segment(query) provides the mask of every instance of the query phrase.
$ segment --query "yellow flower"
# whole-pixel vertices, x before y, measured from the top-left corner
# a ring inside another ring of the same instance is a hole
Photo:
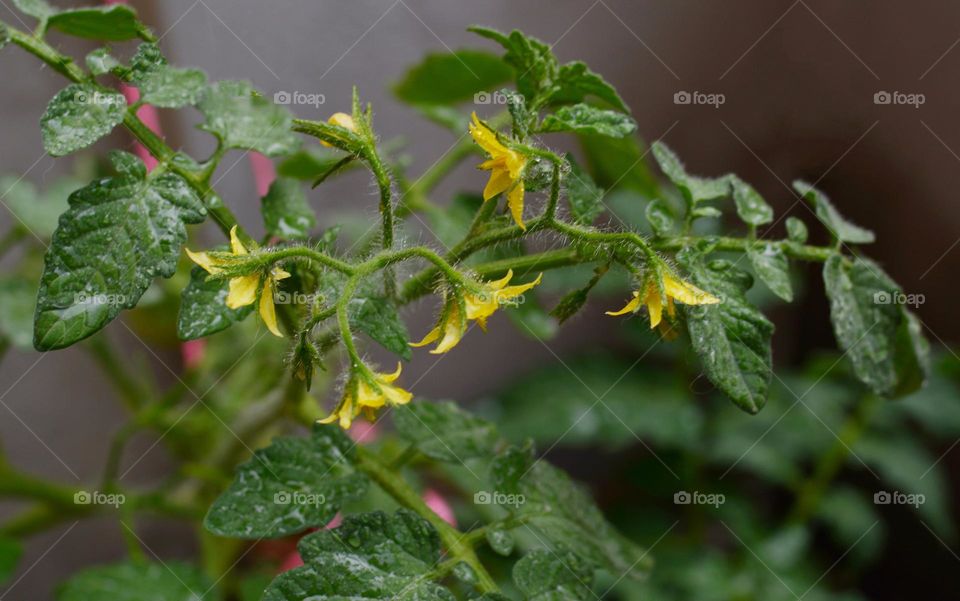
[[[440,340],[436,347],[429,352],[436,354],[445,353],[457,345],[466,332],[468,320],[475,320],[482,330],[486,330],[486,320],[503,304],[508,304],[516,301],[517,297],[540,283],[542,279],[542,273],[532,282],[520,285],[507,286],[514,275],[511,269],[503,279],[483,284],[479,292],[463,294],[462,305],[459,299],[454,298],[448,303],[437,325],[420,341],[410,345],[418,348]]]
[[[648,281],[643,291],[633,291],[633,298],[621,310],[613,312],[606,312],[607,315],[616,316],[638,311],[641,305],[646,305],[650,316],[651,330],[661,324],[663,309],[663,299],[666,298],[668,315],[672,318],[675,314],[674,301],[690,305],[704,305],[721,303],[720,299],[668,273],[664,273],[662,280],[662,291],[655,281]]]
[[[491,171],[491,175],[483,193],[484,202],[505,191],[507,192],[507,203],[514,220],[521,228],[526,229],[522,219],[524,204],[524,188],[522,173],[528,159],[522,154],[506,147],[497,138],[496,133],[480,121],[475,112],[471,115],[473,122],[469,127],[470,134],[476,142],[491,158],[478,166],[479,169]]]
[[[375,414],[375,410],[387,404],[394,405],[400,405],[408,403],[412,397],[412,393],[392,384],[401,375],[402,365],[398,362],[396,371],[391,374],[386,374],[371,372],[365,366],[357,370],[348,382],[341,402],[329,416],[319,421],[319,423],[328,424],[338,420],[340,425],[344,429],[349,429],[354,419],[363,411],[368,420],[373,421]]]
[[[356,131],[355,124],[351,115],[340,112],[336,112],[328,119],[328,123],[339,126],[350,131]],[[321,140],[320,144],[326,147],[332,147],[332,145],[325,141]]]
[[[277,281],[290,277],[289,273],[279,267],[273,267],[264,275],[257,273],[230,278],[228,286],[229,290],[225,305],[231,309],[235,309],[253,304],[259,295],[259,313],[269,331],[279,337],[283,337],[278,327],[274,302],[274,294]],[[223,273],[223,266],[229,264],[230,260],[212,255],[206,252],[195,252],[185,249],[188,257],[213,276]],[[249,253],[239,239],[234,225],[230,232],[231,252],[232,256],[243,256]]]

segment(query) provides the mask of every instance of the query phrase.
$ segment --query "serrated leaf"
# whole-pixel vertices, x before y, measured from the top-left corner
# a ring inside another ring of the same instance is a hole
[[[99,48],[85,55],[85,64],[94,76],[102,75],[122,67],[121,63],[114,57],[112,56],[107,48]]]
[[[410,69],[394,87],[394,91],[399,99],[410,104],[453,104],[474,99],[478,93],[491,91],[512,79],[513,71],[500,57],[484,51],[463,49],[452,52],[428,54],[421,63]]]
[[[603,201],[605,191],[596,184],[591,176],[581,168],[571,155],[566,156],[571,171],[564,180],[566,195],[570,206],[571,214],[575,222],[585,225],[592,224],[605,208]]]
[[[570,106],[563,106],[545,117],[539,128],[540,132],[571,132],[587,134],[593,134],[616,138],[622,138],[631,134],[636,130],[636,123],[631,117],[619,112],[601,109],[585,104],[577,104]]]
[[[672,234],[676,226],[670,209],[666,202],[660,199],[655,199],[648,203],[645,209],[645,216],[653,231],[658,237],[665,237]]]
[[[306,198],[300,183],[295,180],[284,178],[278,178],[271,185],[266,196],[262,200],[261,209],[267,232],[282,239],[305,239],[316,224],[316,217]]]
[[[411,351],[409,346],[410,338],[405,322],[401,319],[394,303],[385,298],[377,296],[356,296],[350,302],[348,307],[351,324],[390,351],[406,359],[411,358]]]
[[[46,18],[56,12],[54,8],[45,0],[12,0],[14,6],[24,13],[41,20]]]
[[[57,29],[66,34],[81,38],[105,41],[122,41],[134,39],[145,33],[145,28],[138,20],[136,11],[128,5],[119,3],[107,6],[97,7],[86,7],[59,11],[49,16],[47,22],[48,27]]]
[[[591,587],[594,575],[592,567],[574,553],[564,550],[556,551],[536,550],[527,554],[514,564],[512,575],[514,581],[526,601],[580,601],[594,597]]]
[[[500,44],[506,51],[503,60],[513,67],[517,76],[517,89],[530,102],[551,89],[559,73],[559,65],[549,46],[543,42],[518,30],[514,30],[508,35],[489,28],[471,27],[468,30]]]
[[[217,136],[227,148],[254,150],[269,156],[287,155],[297,151],[301,140],[291,131],[292,121],[290,114],[285,108],[276,105],[255,92],[248,81],[220,81],[209,87],[198,105],[206,120],[200,128]]]
[[[15,346],[22,349],[32,349],[33,331],[33,317],[36,295],[36,284],[24,278],[14,276],[0,277],[0,338],[6,338]]]
[[[45,150],[53,156],[63,156],[88,146],[109,133],[124,120],[127,105],[124,97],[120,92],[89,83],[81,83],[68,86],[59,92],[51,101],[41,119],[41,133]]]
[[[523,528],[530,528],[536,531],[540,540],[557,552],[567,548],[592,566],[633,579],[641,579],[650,568],[651,562],[642,549],[617,531],[608,523],[587,492],[571,480],[567,474],[545,461],[535,459],[530,449],[511,447],[495,459],[491,468],[494,486],[498,493],[514,496],[518,501],[516,507],[504,506],[526,522]]]
[[[184,69],[165,66],[156,72],[145,78],[139,85],[142,100],[147,103],[162,108],[178,108],[195,105],[199,102],[207,86],[207,77],[204,72],[196,69]]]
[[[279,575],[266,590],[263,601],[336,601],[345,599],[427,601],[454,601],[455,597],[444,587],[430,580],[428,576],[441,560],[440,536],[426,520],[407,510],[401,509],[392,515],[378,512],[347,516],[340,527],[311,534],[301,540],[298,546],[304,565]]]
[[[876,393],[888,397],[902,396],[919,388],[924,382],[928,369],[928,346],[917,319],[897,300],[903,294],[899,286],[874,263],[866,259],[850,260],[836,253],[825,262],[823,276],[831,308],[831,319],[838,344],[851,360],[857,377]]]
[[[572,61],[560,67],[557,79],[558,90],[551,94],[550,99],[551,103],[574,103],[581,102],[588,97],[598,98],[624,113],[630,113],[628,108],[613,86],[603,79],[603,77],[589,69],[586,64],[580,61]]]
[[[57,589],[56,601],[213,601],[218,595],[204,575],[196,567],[178,562],[167,561],[162,563],[125,563],[89,568],[75,574]]]
[[[182,340],[193,340],[217,333],[246,318],[254,308],[253,304],[234,309],[227,308],[226,299],[229,292],[229,281],[209,279],[206,271],[196,265],[191,269],[190,281],[181,293],[181,300],[177,323],[177,335]]]
[[[788,217],[785,224],[789,240],[797,244],[805,244],[808,238],[808,232],[807,227],[803,221],[794,217]]]
[[[0,538],[0,584],[4,584],[13,576],[22,555],[23,549],[21,545],[17,540],[4,536]]]
[[[756,226],[764,225],[773,221],[773,210],[753,187],[736,176],[731,174],[729,179],[738,215],[745,223]]]
[[[344,502],[360,497],[365,493],[368,483],[367,478],[352,468],[353,442],[336,426],[315,425],[311,437],[275,437],[269,447],[256,451],[252,459],[239,467],[233,483],[212,505],[204,520],[205,527],[215,534],[245,539],[275,538],[326,525],[333,518]]]
[[[75,192],[69,198],[70,209],[62,216],[47,253],[37,301],[34,344],[38,350],[51,350],[68,346],[96,332],[126,308],[132,308],[156,277],[169,277],[173,275],[186,235],[185,224],[202,222],[207,211],[192,188],[178,175],[158,169],[148,176],[142,162],[127,153],[113,152],[112,156],[119,175],[98,180]]]
[[[494,424],[461,410],[455,403],[449,402],[439,403],[420,402],[396,407],[393,412],[395,425],[400,436],[416,446],[418,450],[427,456],[440,461],[461,463],[470,459],[492,456],[498,441],[498,435]]]
[[[846,242],[855,243],[872,243],[875,239],[873,232],[856,225],[845,219],[833,205],[825,194],[806,182],[798,180],[793,183],[794,189],[806,200],[814,206],[816,214],[819,219],[836,239]]]
[[[714,305],[684,306],[692,346],[700,358],[705,373],[712,383],[742,409],[750,413],[757,413],[765,403],[772,372],[771,340],[774,327],[746,298],[745,293],[752,285],[752,278],[726,261],[715,261],[706,266],[692,250],[688,249],[678,255],[678,259],[691,275],[694,284],[720,298],[722,302]]]
[[[789,272],[789,262],[780,245],[772,242],[766,242],[761,249],[751,245],[748,251],[748,256],[757,275],[772,292],[785,301],[792,302],[793,298],[793,292]]]
[[[652,151],[661,169],[668,178],[679,188],[687,202],[692,206],[702,202],[727,197],[730,193],[730,185],[728,177],[706,178],[689,175],[677,155],[663,143],[659,141],[652,144]]]

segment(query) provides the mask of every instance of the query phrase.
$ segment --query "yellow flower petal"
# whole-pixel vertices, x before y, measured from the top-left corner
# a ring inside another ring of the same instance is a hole
[[[682,303],[692,305],[697,305],[716,304],[721,302],[720,299],[706,292],[687,282],[675,278],[669,274],[666,274],[663,279],[664,291],[668,297],[671,297]]]
[[[441,331],[439,326],[435,327],[429,332],[418,342],[412,342],[408,343],[409,346],[417,348],[425,346],[439,339]]]
[[[238,255],[244,255],[249,254],[247,250],[240,240],[237,234],[237,227],[235,224],[230,231],[230,237],[231,247],[233,254]]]
[[[391,383],[398,379],[402,371],[402,365],[398,360],[396,371],[390,374],[377,374],[377,380],[382,381],[387,383]]]
[[[489,288],[495,290],[500,290],[504,288],[509,283],[513,276],[513,272],[512,269],[509,269],[506,275],[502,278],[485,284],[485,288]]]
[[[540,284],[542,280],[542,272],[534,281],[524,284],[512,286],[508,286],[500,290],[499,299],[501,303],[511,300]]]
[[[184,250],[190,259],[209,273],[214,275],[222,272],[222,270],[214,265],[214,263],[210,256],[205,252],[194,252],[185,248]]]
[[[649,313],[651,330],[661,323],[663,308],[661,293],[655,286],[651,286],[648,290],[645,302]]]
[[[261,292],[259,306],[259,313],[268,330],[277,337],[284,337],[278,327],[276,312],[274,301],[274,283],[269,277]]]
[[[487,201],[510,188],[513,182],[508,171],[501,169],[495,169],[491,174],[483,192],[483,200]]]
[[[469,131],[475,142],[486,152],[494,158],[495,158],[509,151],[497,138],[495,133],[479,120],[475,112],[472,112],[472,119],[473,123],[469,126]]]
[[[609,316],[618,316],[637,311],[640,305],[639,292],[635,291],[633,293],[633,298],[621,309],[617,311],[608,311],[604,313]]]
[[[336,112],[328,119],[328,123],[347,129],[354,132],[356,129],[354,121],[351,115],[341,112]]]
[[[257,274],[229,279],[229,292],[226,301],[227,308],[234,309],[255,303],[260,282],[260,276]]]
[[[525,230],[526,226],[523,222],[524,196],[524,185],[522,179],[516,181],[516,185],[507,193],[507,203],[513,218],[516,223],[521,229]]]
[[[279,281],[291,277],[291,274],[285,270],[279,267],[273,267],[271,270],[271,276],[274,281]]]

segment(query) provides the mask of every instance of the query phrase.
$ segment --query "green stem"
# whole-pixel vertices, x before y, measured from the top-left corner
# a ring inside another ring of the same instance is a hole
[[[449,524],[433,511],[409,484],[385,465],[370,451],[364,447],[358,445],[355,449],[358,468],[366,474],[399,503],[415,512],[426,520],[436,529],[449,556],[470,566],[477,575],[479,589],[485,593],[498,592],[498,587],[489,573],[482,564],[471,546],[465,542],[465,535]]]

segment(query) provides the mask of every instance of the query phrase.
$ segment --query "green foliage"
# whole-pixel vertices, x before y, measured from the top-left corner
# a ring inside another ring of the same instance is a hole
[[[426,456],[441,461],[460,463],[469,459],[489,457],[493,454],[499,437],[494,425],[486,420],[467,413],[453,403],[430,403],[422,402],[412,405],[398,407],[394,415],[395,424],[399,434]]]
[[[57,593],[57,601],[203,601],[216,598],[212,585],[195,567],[186,564],[170,561],[161,563],[125,563],[91,568],[78,573],[60,587]]]
[[[280,156],[295,152],[300,144],[298,137],[291,131],[292,121],[287,110],[272,103],[254,91],[249,82],[237,81],[220,81],[209,87],[197,106],[206,117],[202,129],[216,136],[224,148],[228,148],[257,151],[268,156]]]
[[[16,276],[0,277],[0,337],[9,341],[17,347],[25,349],[32,347],[33,335],[33,329],[32,325],[36,293],[35,284],[28,279]]]
[[[91,83],[71,84],[59,92],[50,102],[41,120],[41,131],[44,149],[53,156],[64,156],[88,146],[108,134],[123,121],[126,111],[126,101],[123,95],[118,92]]]
[[[825,261],[823,274],[827,295],[830,300],[832,324],[839,346],[848,354],[858,377],[877,394],[888,396],[900,396],[918,389],[925,380],[928,367],[928,347],[916,317],[898,300],[902,294],[898,286],[874,263],[866,259],[850,260],[838,254]]]
[[[23,549],[19,542],[11,538],[4,537],[0,537],[0,584],[5,584],[12,576],[22,555]]]
[[[88,39],[119,42],[149,35],[139,21],[135,10],[125,4],[114,4],[109,6],[97,7],[89,7],[57,11],[47,17],[47,25],[69,35]]]
[[[388,350],[408,360],[411,356],[411,351],[409,346],[410,336],[405,323],[401,318],[394,303],[385,297],[374,295],[359,295],[351,301],[349,308],[349,317],[351,322],[361,331]]]
[[[299,182],[291,179],[278,178],[271,185],[266,196],[262,200],[261,209],[265,226],[268,233],[281,239],[303,239],[308,237],[310,232],[316,226],[316,217],[308,202]]]
[[[735,403],[742,409],[750,413],[756,413],[763,407],[772,373],[772,359],[770,345],[774,327],[746,298],[745,293],[752,285],[752,278],[727,261],[719,260],[706,264],[692,251],[677,257],[690,273],[695,284],[718,295],[722,300],[721,304],[687,307],[685,311],[692,346],[700,358],[707,377]]]
[[[786,255],[781,246],[768,242],[760,248],[754,247],[748,251],[748,255],[755,272],[761,281],[775,294],[786,302],[793,302],[793,292],[789,272],[789,262]]]
[[[773,221],[773,210],[752,186],[734,175],[730,175],[729,180],[738,215],[745,223],[755,226],[765,225]]]
[[[873,232],[851,223],[842,216],[830,201],[826,195],[809,184],[798,180],[793,185],[798,194],[813,205],[817,216],[834,238],[840,241],[858,244],[874,242],[875,238]]]
[[[632,118],[619,112],[599,109],[587,104],[576,104],[576,105],[560,107],[557,111],[544,119],[539,128],[541,132],[570,132],[586,134],[595,134],[609,137],[622,138],[629,135],[635,131],[636,125]]]
[[[309,438],[277,437],[268,448],[257,451],[250,461],[240,466],[234,482],[212,505],[204,521],[206,528],[219,535],[248,539],[273,538],[302,532],[310,528],[322,527],[332,519],[343,503],[365,494],[367,479],[355,471],[349,462],[353,445],[337,427],[317,425]]]
[[[487,94],[511,79],[512,71],[498,56],[483,51],[471,50],[459,50],[454,52],[428,54],[422,62],[408,71],[402,80],[394,86],[394,91],[398,98],[412,105],[429,104],[449,105],[471,100],[479,93]]]
[[[532,552],[520,559],[513,568],[513,579],[520,591],[525,595],[525,599],[532,601],[549,601],[589,599],[592,595],[591,586],[593,575],[588,564],[584,562],[574,553],[562,551],[558,553],[542,550]]]
[[[186,238],[185,224],[203,221],[206,209],[189,185],[178,175],[158,169],[148,175],[142,162],[131,155],[116,150],[111,156],[118,174],[90,184],[70,195],[70,209],[63,214],[46,256],[37,299],[34,344],[39,351],[66,347],[96,332],[119,314],[122,309],[134,307],[155,277],[171,277],[175,271],[181,247]]]
[[[193,340],[217,333],[246,318],[253,311],[253,306],[249,305],[233,309],[227,307],[226,300],[228,293],[228,281],[221,279],[211,279],[205,270],[199,267],[192,267],[190,274],[190,281],[181,293],[180,307],[177,320],[177,335],[182,340]]]

